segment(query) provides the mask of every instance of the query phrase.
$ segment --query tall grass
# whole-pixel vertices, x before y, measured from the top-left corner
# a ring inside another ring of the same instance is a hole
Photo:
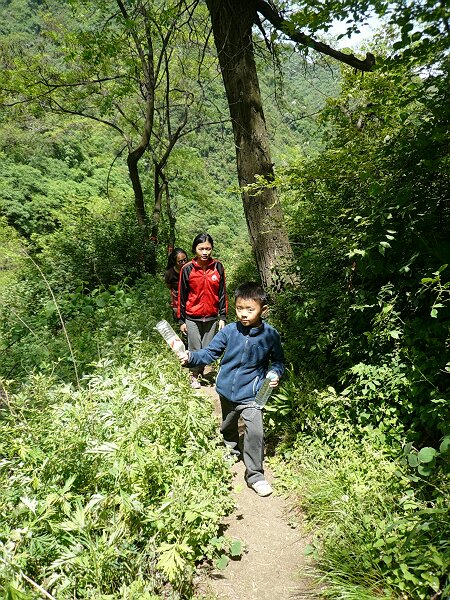
[[[384,436],[377,431],[368,429],[358,438],[352,430],[338,432],[330,425],[329,429],[334,435],[326,442],[328,426],[324,424],[319,437],[303,434],[298,435],[295,447],[271,461],[281,482],[287,489],[296,493],[306,517],[306,522],[314,538],[307,551],[314,556],[317,569],[315,575],[324,585],[323,597],[343,600],[373,600],[381,598],[427,600],[436,592],[439,597],[446,585],[450,560],[449,544],[445,542],[444,530],[448,528],[449,505],[441,489],[438,494],[442,501],[432,502],[424,497],[417,479],[411,475],[404,461],[397,460],[384,442]]]
[[[221,519],[233,508],[229,495],[229,473],[210,404],[192,393],[187,376],[152,326],[165,312],[167,292],[159,281],[149,277],[133,290],[126,287],[83,291],[55,298],[65,323],[80,376],[78,385],[64,333],[58,325],[59,317],[38,294],[32,307],[28,301],[30,293],[8,297],[21,321],[4,306],[2,343],[7,352],[7,370],[17,377],[2,380],[0,403],[0,593],[4,598],[119,599],[189,598],[192,594],[192,580],[196,563],[222,554],[225,543],[218,549],[217,542]],[[16,342],[5,324],[14,323]],[[45,352],[38,350],[43,341]],[[23,282],[15,288],[23,290]]]

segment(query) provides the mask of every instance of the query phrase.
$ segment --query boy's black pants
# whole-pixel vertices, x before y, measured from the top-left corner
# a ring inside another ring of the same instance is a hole
[[[238,424],[239,417],[241,416],[245,424],[245,428],[243,448],[243,459],[246,469],[246,481],[249,486],[260,480],[264,480],[264,470],[263,466],[264,450],[264,440],[262,410],[255,408],[250,404],[239,404],[230,401],[222,395],[220,397],[222,412],[222,423],[220,429],[226,445],[234,455],[240,456]]]

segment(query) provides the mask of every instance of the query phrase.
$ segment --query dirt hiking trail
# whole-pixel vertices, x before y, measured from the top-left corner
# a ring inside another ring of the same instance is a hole
[[[224,570],[215,569],[201,582],[199,591],[208,599],[233,600],[289,600],[314,599],[318,597],[313,589],[313,581],[301,574],[309,561],[304,555],[304,550],[308,540],[300,526],[294,528],[289,523],[290,504],[286,499],[276,494],[276,481],[273,474],[265,463],[265,475],[270,484],[274,484],[274,493],[268,497],[260,497],[245,484],[244,477],[245,468],[243,462],[240,461],[232,465],[233,480],[232,484],[236,507],[234,512],[224,520],[225,535],[241,541],[243,549],[242,556],[237,560],[231,560]],[[202,387],[199,393],[211,399],[219,423],[220,421],[220,402],[214,387]]]

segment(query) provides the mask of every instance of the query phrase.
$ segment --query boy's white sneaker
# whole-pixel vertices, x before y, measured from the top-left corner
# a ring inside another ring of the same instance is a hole
[[[251,485],[251,488],[260,496],[264,497],[269,495],[272,494],[273,490],[270,484],[265,480],[260,480]]]

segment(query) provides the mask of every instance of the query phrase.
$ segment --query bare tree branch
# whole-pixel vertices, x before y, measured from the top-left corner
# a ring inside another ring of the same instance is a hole
[[[123,130],[114,123],[87,113],[82,112],[84,111],[72,110],[64,107],[57,101],[53,98],[51,98],[49,104],[52,112],[64,114],[69,114],[83,117],[103,124],[113,128],[125,139],[127,138]],[[52,106],[53,102],[56,105],[57,109]]]
[[[347,54],[334,49],[327,45],[314,39],[298,30],[293,25],[293,23],[285,19],[275,10],[273,6],[264,0],[255,0],[256,10],[276,28],[290,39],[300,44],[311,48],[322,54],[330,56],[343,63],[362,71],[371,71],[375,64],[375,58],[373,54],[367,52],[365,60],[361,60],[357,58],[352,54]]]

